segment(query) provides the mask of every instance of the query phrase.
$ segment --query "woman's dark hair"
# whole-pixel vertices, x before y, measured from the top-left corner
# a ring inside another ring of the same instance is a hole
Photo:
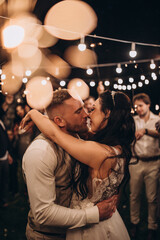
[[[131,151],[131,143],[133,142],[135,135],[135,125],[134,120],[132,116],[131,109],[132,104],[128,96],[122,92],[113,92],[107,90],[100,94],[99,97],[101,105],[101,110],[106,114],[108,110],[110,110],[110,114],[108,120],[107,126],[101,130],[96,133],[93,140],[106,145],[113,146],[120,145],[122,148],[122,155],[118,157],[122,157],[126,159],[126,167],[125,172],[127,177],[128,169],[128,165],[132,154]],[[81,164],[81,172],[80,172],[78,181],[79,183],[80,194],[84,199],[87,195],[88,189],[87,190],[86,182],[88,175],[87,169],[89,169],[83,164]]]

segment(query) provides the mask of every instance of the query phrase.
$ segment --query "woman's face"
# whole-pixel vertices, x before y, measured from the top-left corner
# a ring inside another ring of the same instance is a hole
[[[101,111],[101,107],[100,98],[99,98],[95,101],[95,105],[94,103],[91,113],[89,114],[91,121],[91,131],[95,133],[99,131],[105,127],[107,125],[108,119],[105,118],[108,118],[109,114],[105,114],[105,113]]]

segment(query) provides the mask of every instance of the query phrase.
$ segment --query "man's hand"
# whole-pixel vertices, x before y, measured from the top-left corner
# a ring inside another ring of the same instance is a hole
[[[157,122],[156,122],[155,126],[157,131],[160,133],[160,120]]]
[[[10,165],[13,163],[13,159],[9,153],[8,155],[8,161]]]
[[[107,200],[105,200],[101,202],[97,203],[97,208],[98,206],[99,212],[100,220],[104,220],[110,218],[116,210],[117,203],[118,201],[118,195],[115,195],[113,196]]]
[[[136,140],[138,140],[142,137],[143,137],[145,133],[145,129],[141,129],[137,131],[136,132],[135,134]]]

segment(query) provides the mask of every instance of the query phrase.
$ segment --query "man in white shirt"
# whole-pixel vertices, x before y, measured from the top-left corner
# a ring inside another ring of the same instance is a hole
[[[155,123],[159,120],[159,116],[154,114],[150,110],[150,99],[148,95],[144,93],[141,93],[134,96],[133,100],[133,104],[136,110],[137,114],[134,118],[136,126],[136,134],[135,132],[136,141],[133,145],[132,150],[132,156],[131,163],[129,167],[130,173],[130,213],[132,226],[131,231],[131,236],[136,237],[138,230],[140,219],[140,205],[141,195],[143,184],[145,184],[146,195],[148,204],[148,239],[156,239],[157,221],[156,210],[157,212],[157,192],[159,176],[160,157],[159,138],[160,134],[156,131],[155,127]]]
[[[69,208],[72,195],[72,176],[75,170],[73,166],[75,161],[61,148],[46,138],[41,134],[31,144],[25,153],[23,159],[22,167],[23,167],[24,176],[26,180],[30,204],[30,210],[28,216],[28,222],[26,230],[26,235],[28,240],[40,239],[57,240],[59,239],[64,240],[66,231],[69,228],[81,227],[90,224],[98,223],[99,221],[110,217],[115,206],[116,198],[99,203],[94,207],[81,210],[73,209]],[[78,105],[77,100],[71,97],[71,96],[66,89],[55,91],[52,102],[47,108],[48,117],[52,120],[64,131],[73,135],[88,131],[87,124],[87,118],[88,116],[83,107]]]

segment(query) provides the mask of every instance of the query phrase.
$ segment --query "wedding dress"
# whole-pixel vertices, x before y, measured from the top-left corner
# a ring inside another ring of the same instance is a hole
[[[88,226],[83,227],[74,229],[70,229],[67,231],[67,235],[66,240],[129,240],[130,238],[127,231],[122,219],[117,210],[113,214],[111,218],[107,219],[108,220],[101,221],[97,224],[93,224]],[[117,193],[118,186],[119,186],[123,179],[124,175],[124,159],[122,158],[117,158],[117,162],[115,167],[114,169],[108,177],[102,180],[103,179],[96,178],[98,177],[92,179],[92,196],[91,198],[87,198],[83,200],[79,200],[76,194],[73,194],[71,206],[72,208],[81,209],[82,209],[94,206],[97,203],[104,200],[109,198],[115,194]],[[117,153],[116,149],[115,150]]]

